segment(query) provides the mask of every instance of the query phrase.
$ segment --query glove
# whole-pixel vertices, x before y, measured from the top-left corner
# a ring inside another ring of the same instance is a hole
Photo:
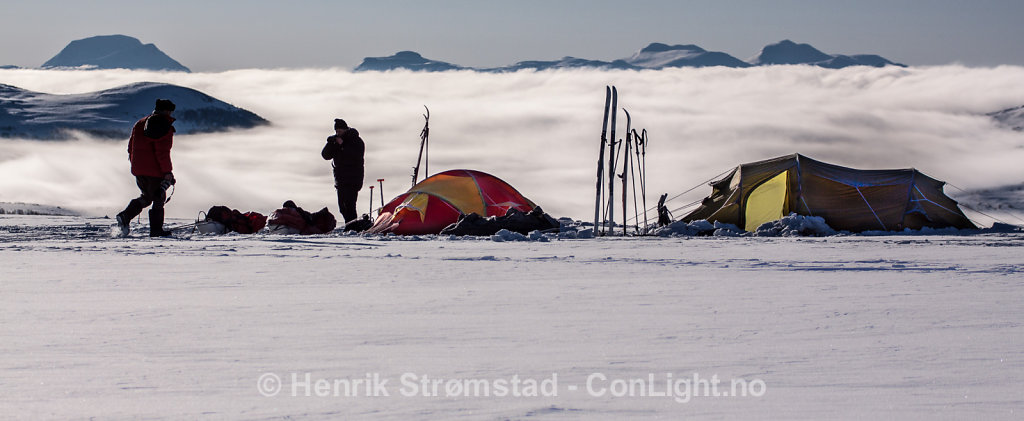
[[[173,173],[167,173],[162,181],[160,185],[163,190],[167,190],[168,188],[176,183],[176,181],[173,175]]]

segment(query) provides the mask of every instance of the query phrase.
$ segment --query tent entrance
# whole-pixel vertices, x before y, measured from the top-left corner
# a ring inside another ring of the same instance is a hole
[[[745,209],[744,229],[749,232],[755,231],[762,224],[780,219],[786,215],[788,184],[788,171],[784,171],[764,182],[753,190],[747,197]]]

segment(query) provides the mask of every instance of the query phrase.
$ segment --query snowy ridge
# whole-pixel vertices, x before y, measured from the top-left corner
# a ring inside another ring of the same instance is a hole
[[[1024,106],[1019,106],[987,114],[994,119],[1001,125],[1016,131],[1024,131]]]
[[[1024,226],[1024,182],[992,188],[960,192],[951,197],[960,202],[960,206],[974,212],[983,212],[1006,223]]]
[[[108,35],[86,38],[73,41],[55,56],[40,66],[45,69],[62,68],[103,69],[118,69],[116,68],[147,70],[191,72],[188,68],[168,56],[153,44],[144,44],[135,38],[123,35]]]
[[[78,216],[77,212],[57,206],[44,205],[18,202],[0,202],[0,215],[42,215],[65,216]]]
[[[70,131],[81,131],[94,136],[121,139],[127,137],[135,121],[151,112],[156,98],[171,99],[177,106],[174,115],[177,119],[175,126],[178,134],[189,134],[249,128],[267,124],[266,120],[256,114],[216,99],[196,90],[175,85],[149,82],[141,82],[97,92],[83,94],[57,95],[34,92],[8,85],[0,84],[0,137],[14,137],[55,140],[72,138]]]
[[[534,70],[538,71],[560,69],[583,68],[588,68],[606,70],[637,70],[642,68],[631,64],[623,60],[616,60],[612,62],[598,61],[566,56],[559,60],[545,61],[521,61],[509,66],[495,68],[481,69],[477,69],[478,71],[489,72],[513,72],[523,70]]]
[[[412,51],[403,51],[388,57],[367,57],[354,71],[383,71],[401,69],[424,71],[468,70],[483,72],[513,72],[521,70],[541,70],[578,68],[628,70],[655,69],[683,67],[709,67],[718,66],[735,68],[779,64],[806,64],[835,69],[851,66],[904,66],[877,55],[828,55],[807,44],[796,44],[788,40],[784,41],[764,47],[760,55],[746,62],[724,52],[708,51],[696,45],[669,45],[661,43],[652,43],[627,58],[610,61],[593,60],[571,57],[548,61],[538,60],[521,61],[512,65],[492,68],[480,68],[466,67],[441,61],[427,59]]]

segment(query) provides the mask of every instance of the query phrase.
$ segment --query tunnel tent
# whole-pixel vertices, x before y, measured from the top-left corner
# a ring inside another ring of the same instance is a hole
[[[538,206],[526,198],[508,183],[492,175],[480,171],[461,169],[443,171],[431,176],[418,183],[407,191],[391,200],[381,208],[380,213],[373,226],[368,231],[372,233],[393,233],[399,235],[437,234],[449,225],[457,222],[461,216],[475,213],[483,217],[504,216],[511,208],[527,214]]]
[[[914,169],[861,170],[839,166],[815,160],[799,154],[794,154],[772,159],[739,165],[722,178],[711,182],[712,193],[702,201],[699,207],[682,218],[686,222],[705,219],[709,221],[733,224],[747,231],[755,231],[761,224],[774,221],[792,213],[800,215],[821,217],[834,229],[855,232],[874,230],[893,230],[954,227],[960,229],[978,228],[961,212],[956,201],[946,196],[942,189],[945,184]]]

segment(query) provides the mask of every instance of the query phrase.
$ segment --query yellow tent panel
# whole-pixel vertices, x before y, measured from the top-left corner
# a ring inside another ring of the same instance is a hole
[[[480,215],[487,215],[486,209],[480,198],[480,190],[474,178],[464,176],[441,173],[430,177],[413,187],[410,192],[428,193],[444,197],[447,201],[453,205],[463,214],[476,213]]]
[[[746,200],[745,225],[744,229],[749,232],[755,231],[761,224],[777,220],[786,215],[786,209],[788,185],[788,171],[784,171],[766,181],[752,191]]]

